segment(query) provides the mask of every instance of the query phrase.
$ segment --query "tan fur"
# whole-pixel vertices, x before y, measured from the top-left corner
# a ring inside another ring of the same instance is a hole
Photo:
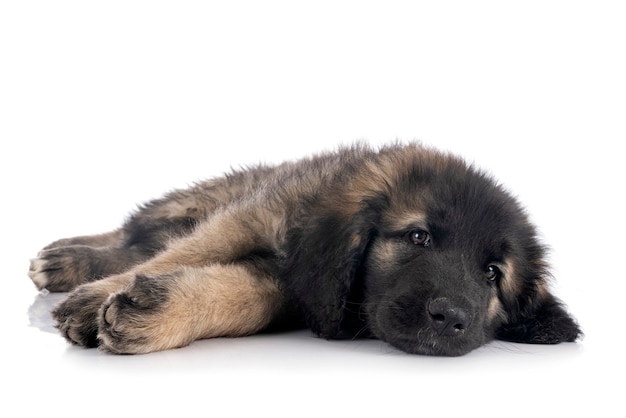
[[[122,274],[108,277],[104,280],[94,282],[83,285],[74,293],[74,297],[81,301],[78,305],[80,310],[87,313],[93,313],[97,312],[102,303],[113,293],[117,292],[127,287],[134,280],[134,275],[130,274]],[[67,338],[72,341],[78,342],[82,339],[77,330],[84,325],[82,321],[96,320],[92,318],[88,315],[76,315],[65,320],[69,323],[59,323],[58,326],[61,331],[64,332]]]
[[[231,208],[216,214],[206,222],[198,226],[196,230],[189,236],[171,242],[167,249],[154,258],[149,260],[139,267],[139,271],[149,275],[156,275],[171,271],[182,265],[198,267],[216,263],[229,263],[246,254],[258,246],[260,241],[272,237],[277,240],[282,238],[276,235],[283,235],[282,224],[284,217],[266,209],[258,208],[254,214],[245,213],[246,222],[241,222],[237,214],[238,208]]]
[[[380,268],[384,270],[389,270],[397,268],[397,251],[396,249],[398,245],[397,241],[380,240],[373,244],[371,251],[371,256],[373,263]]]
[[[504,263],[500,264],[499,267],[502,273],[500,285],[502,289],[502,292],[507,299],[512,300],[516,298],[519,294],[522,289],[521,284],[516,275],[515,268],[515,264],[513,259],[507,259]]]
[[[93,247],[105,247],[119,244],[122,238],[122,231],[118,229],[107,233],[69,238],[58,240],[44,247],[42,251],[62,247],[78,245],[85,245]]]
[[[391,230],[400,231],[404,231],[413,228],[428,230],[427,217],[424,211],[404,209],[402,210],[398,210],[390,211],[384,215],[383,221]]]
[[[201,210],[202,203],[193,197],[182,200],[176,200],[170,201],[161,206],[157,207],[151,214],[157,218],[173,218],[189,216],[194,217],[198,216],[200,213],[205,211]]]
[[[143,353],[184,346],[195,340],[220,336],[233,337],[252,334],[267,326],[281,306],[281,293],[276,284],[269,278],[259,277],[241,265],[212,265],[206,267],[194,268],[184,267],[174,273],[172,278],[168,280],[167,302],[153,313],[129,314],[116,304],[116,294],[111,295],[108,302],[103,305],[101,314],[105,321],[111,325],[112,331],[107,332],[106,327],[102,327],[99,336],[104,349],[119,353]],[[124,342],[120,345],[115,335],[132,335],[132,340],[139,338],[142,343],[136,344]],[[132,287],[122,290],[130,295],[134,295]]]
[[[504,321],[508,318],[501,302],[496,293],[494,293],[491,297],[487,310],[486,318],[488,323],[492,323],[497,319]]]

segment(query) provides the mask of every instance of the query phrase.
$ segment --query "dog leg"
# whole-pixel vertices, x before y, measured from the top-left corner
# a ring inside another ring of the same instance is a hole
[[[55,241],[42,249],[45,250],[56,248],[79,245],[94,247],[100,247],[117,246],[121,245],[123,238],[123,231],[119,229],[117,230],[102,234],[66,238]]]
[[[38,289],[46,289],[53,292],[65,292],[70,291],[80,285],[129,270],[133,266],[145,260],[148,256],[132,249],[113,247],[93,247],[85,245],[73,245],[64,247],[56,247],[41,251],[37,258],[31,260],[30,268],[28,274],[31,279]]]
[[[235,337],[256,333],[269,325],[279,312],[283,303],[282,293],[274,281],[251,268],[238,264],[197,267],[182,267],[173,272],[157,276],[145,276],[139,273],[131,284],[120,291],[111,295],[98,311],[98,338],[101,348],[112,353],[144,353],[185,346],[198,339],[224,336]]]

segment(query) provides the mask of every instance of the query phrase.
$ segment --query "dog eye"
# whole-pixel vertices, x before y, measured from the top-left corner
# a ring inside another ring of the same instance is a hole
[[[500,276],[500,270],[497,266],[493,265],[489,265],[485,271],[485,275],[486,279],[493,282],[494,281]]]
[[[431,240],[430,235],[427,231],[421,230],[415,230],[410,232],[408,236],[410,241],[414,244],[416,245],[420,245],[426,247],[430,246],[430,242]]]

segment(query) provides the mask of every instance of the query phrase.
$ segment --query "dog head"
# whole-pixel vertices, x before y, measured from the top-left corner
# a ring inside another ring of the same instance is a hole
[[[323,337],[337,337],[343,334],[368,333],[406,352],[433,355],[462,355],[495,338],[525,343],[556,343],[576,340],[581,332],[575,321],[547,289],[548,272],[543,245],[539,242],[536,230],[516,200],[488,176],[470,167],[460,159],[419,147],[390,151],[377,161],[364,164],[347,189],[335,196],[334,204],[320,205],[306,228],[300,231],[300,244],[294,286],[311,328]]]

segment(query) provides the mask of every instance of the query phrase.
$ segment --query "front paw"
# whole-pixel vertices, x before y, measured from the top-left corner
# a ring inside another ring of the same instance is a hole
[[[89,285],[85,285],[78,288],[73,292],[52,311],[53,318],[57,321],[57,327],[64,337],[70,342],[74,344],[86,347],[96,347],[98,344],[97,336],[98,332],[98,313],[102,305],[109,295],[109,294]]]
[[[163,350],[188,344],[190,341],[181,342],[174,324],[166,309],[168,297],[168,291],[163,278],[157,279],[139,276],[130,287],[109,297],[101,307],[98,313],[98,339],[100,349],[117,354],[137,354]]]

